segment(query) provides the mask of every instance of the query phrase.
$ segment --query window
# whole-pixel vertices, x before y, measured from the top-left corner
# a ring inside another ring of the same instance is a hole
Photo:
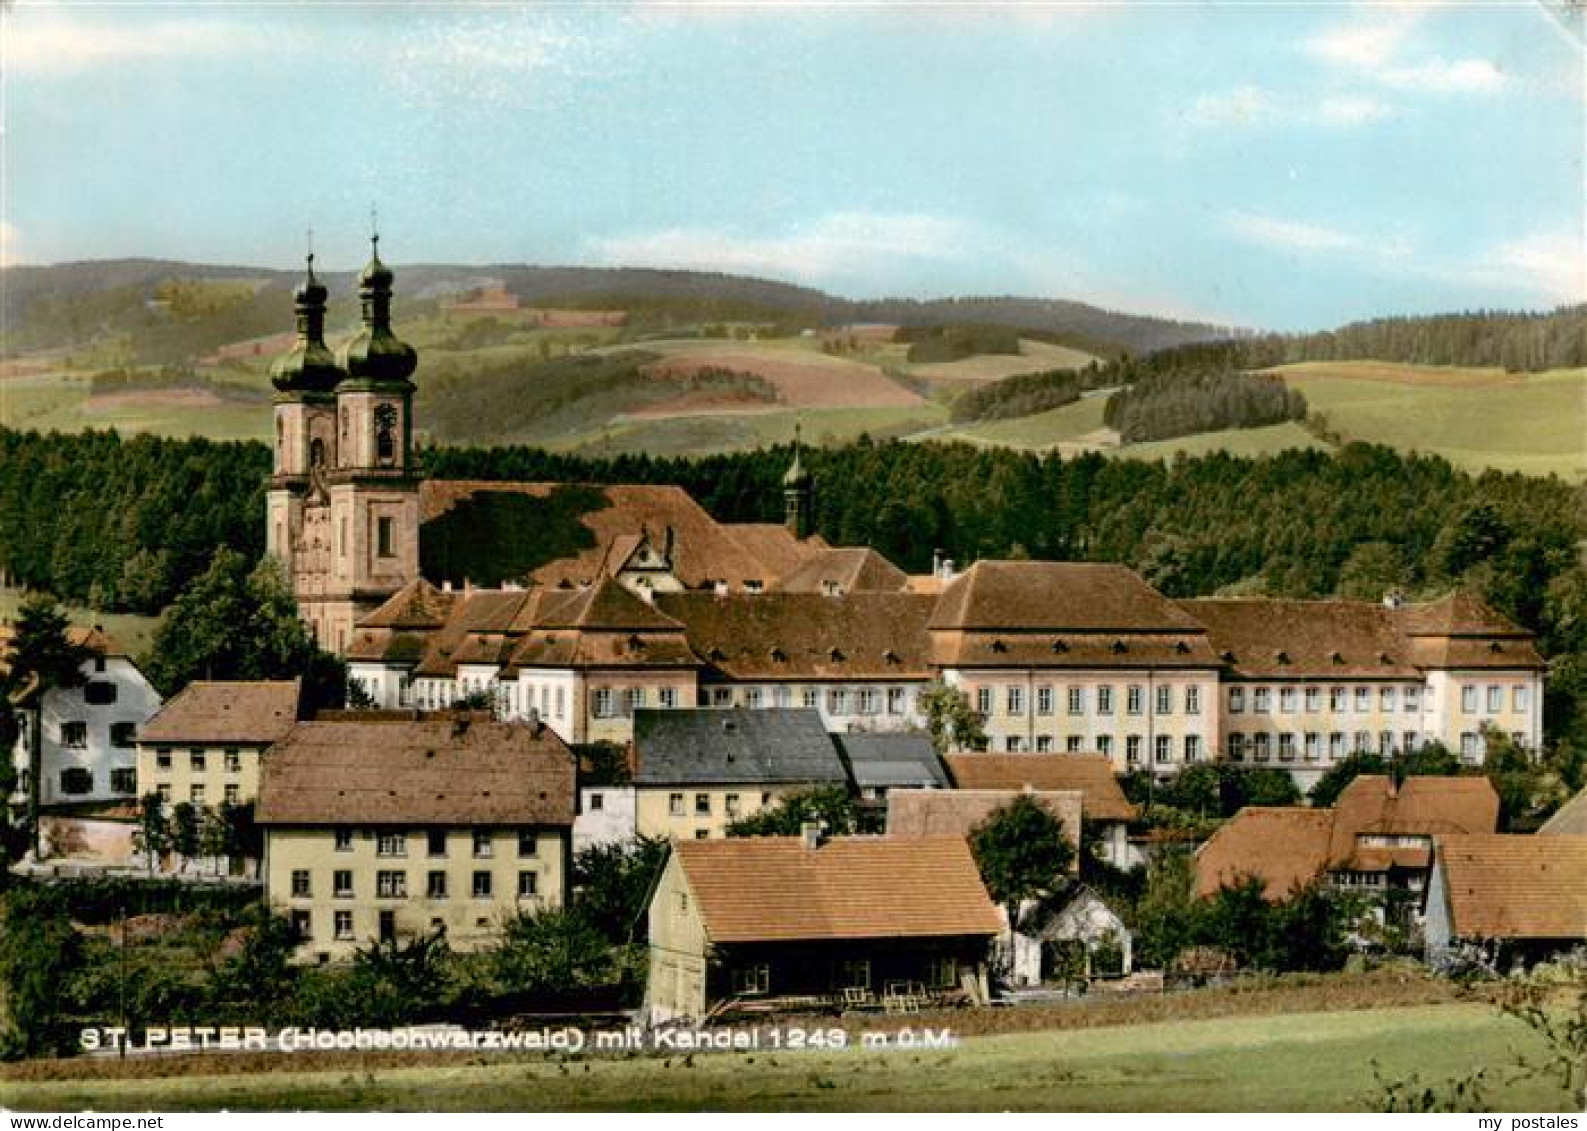
[[[660,707],[664,709],[676,709],[677,705],[677,689],[670,687],[663,687],[658,690],[658,702]]]
[[[1503,709],[1503,688],[1498,685],[1488,685],[1487,690],[1487,712],[1496,713]]]
[[[78,795],[90,793],[93,789],[93,775],[88,769],[80,767],[71,767],[61,770],[60,775],[60,789],[63,794],[72,795]]]
[[[304,909],[294,909],[290,915],[291,929],[294,937],[300,939],[308,939],[312,937],[312,920],[311,913]]]
[[[406,835],[402,832],[381,832],[377,839],[377,856],[384,857],[406,857]]]
[[[983,716],[989,716],[992,711],[992,690],[988,687],[978,687],[976,691],[976,711]]]
[[[110,788],[113,793],[130,795],[135,793],[137,789],[136,774],[135,768],[113,768],[110,774]]]
[[[202,784],[190,784],[189,801],[195,805],[201,805],[205,803],[206,799],[206,787]]]
[[[1052,687],[1044,685],[1036,688],[1036,713],[1041,716],[1050,716],[1053,712],[1054,699]]]
[[[1304,737],[1304,756],[1307,761],[1316,761],[1320,757],[1321,747],[1321,735],[1317,732],[1307,732]]]
[[[1358,731],[1355,735],[1354,750],[1358,753],[1370,753],[1372,748],[1372,737],[1371,732],[1365,731]]]
[[[117,688],[115,684],[107,681],[99,680],[88,681],[83,690],[84,700],[88,705],[103,706],[115,703],[117,698]]]
[[[710,816],[711,812],[711,799],[709,793],[697,793],[694,798],[694,814],[697,816]]]
[[[1230,713],[1243,713],[1245,708],[1245,693],[1243,688],[1234,687],[1229,690],[1228,703]]]
[[[1186,715],[1199,715],[1201,710],[1201,688],[1197,685],[1186,685],[1184,699],[1185,711]]]
[[[565,688],[560,686],[555,688],[554,709],[554,717],[562,720],[565,716]]]
[[[1126,713],[1133,716],[1142,714],[1142,687],[1138,685],[1130,685],[1127,688]]]
[[[1341,732],[1331,732],[1329,738],[1329,754],[1331,759],[1338,760],[1344,757],[1346,750],[1346,735]]]
[[[1171,763],[1173,741],[1171,737],[1166,735],[1158,735],[1154,741],[1156,763]]]
[[[782,709],[790,708],[792,704],[792,691],[788,686],[778,685],[774,690],[774,703],[777,708]],[[902,707],[901,693],[895,690],[889,690],[889,712],[894,714],[901,713]],[[898,696],[898,706],[894,706],[894,695]]]
[[[1279,693],[1279,709],[1281,713],[1294,713],[1297,708],[1297,696],[1296,689],[1292,687],[1282,687]]]
[[[156,769],[167,771],[172,768],[172,751],[168,748],[157,748],[156,753]]]
[[[445,857],[447,853],[447,832],[443,829],[431,829],[426,832],[427,852],[428,857]]]
[[[1187,762],[1199,761],[1201,757],[1201,738],[1196,735],[1187,735],[1184,739],[1184,757]]]
[[[1346,707],[1346,703],[1347,693],[1344,687],[1335,686],[1330,688],[1330,710],[1334,712],[1343,712]]]
[[[932,987],[952,987],[957,985],[959,981],[959,972],[956,959],[951,956],[938,955],[931,958],[928,963],[927,976]]]
[[[118,722],[111,724],[109,732],[111,745],[118,748],[129,748],[135,744],[137,724],[129,722]]]
[[[354,936],[353,921],[353,913],[349,910],[339,910],[334,912],[334,936],[336,940],[343,941],[352,940]]]
[[[1271,736],[1263,731],[1253,735],[1252,747],[1254,760],[1261,762],[1267,762],[1270,756]]]
[[[1253,690],[1253,710],[1257,713],[1271,713],[1271,689],[1267,687],[1258,687]]]
[[[233,748],[224,750],[224,768],[227,773],[239,773],[241,769],[241,763],[240,750]]]
[[[1172,685],[1158,685],[1155,692],[1155,710],[1157,715],[1166,715],[1172,713],[1172,696],[1173,690]]]
[[[293,898],[309,898],[311,894],[311,876],[309,870],[292,870],[291,877],[291,893]]]
[[[489,858],[493,856],[493,839],[491,830],[474,830],[472,834],[472,853],[475,858]]]
[[[1385,686],[1379,689],[1379,712],[1392,712],[1396,707],[1396,688],[1392,686]]]
[[[1413,752],[1419,747],[1419,737],[1416,731],[1405,731],[1402,736],[1402,751],[1408,753]]]
[[[1321,689],[1311,685],[1304,690],[1304,701],[1305,711],[1309,713],[1317,713],[1321,706]]]
[[[335,898],[352,898],[354,894],[353,872],[349,870],[335,870],[333,874],[333,894]]]
[[[593,713],[595,718],[610,718],[615,716],[613,691],[609,686],[595,689],[593,699]]]
[[[806,709],[818,709],[820,697],[818,689],[807,687],[802,689],[801,698],[802,706]]]
[[[835,716],[848,714],[848,692],[843,689],[835,689],[828,692],[828,713]]]
[[[735,793],[730,793],[725,795],[724,804],[724,813],[730,819],[734,819],[738,817],[740,810],[739,795]]]
[[[703,828],[697,828],[694,833],[694,839],[699,840],[704,840],[709,839],[710,834],[709,829]]]
[[[537,897],[537,873],[533,871],[519,871],[517,881],[517,894],[520,899]]]
[[[1066,751],[1070,753],[1080,753],[1083,749],[1083,737],[1078,735],[1071,735],[1066,738]],[[1047,736],[1042,736],[1038,741],[1038,752],[1045,752],[1051,750],[1051,739]]]
[[[201,749],[192,749],[189,754],[190,762],[190,769],[194,772],[201,772],[207,770],[207,759],[206,752]]]
[[[1474,758],[1478,755],[1477,735],[1470,732],[1462,732],[1459,739],[1460,751],[1463,758],[1470,759]]]
[[[87,744],[87,722],[75,721],[61,723],[61,745],[70,748],[84,748]]]
[[[353,848],[353,833],[351,829],[343,827],[334,830],[334,850],[338,852],[350,852]]]
[[[769,993],[769,966],[764,964],[745,967],[735,967],[732,972],[732,990],[735,995],[763,995]]]
[[[1126,761],[1131,764],[1136,764],[1140,762],[1142,738],[1137,735],[1131,735],[1126,737]]]
[[[1419,709],[1419,688],[1414,685],[1404,687],[1402,698],[1404,712],[1409,713],[1416,713]]]
[[[374,419],[377,461],[383,466],[392,466],[395,461],[396,440],[395,436],[398,420],[398,410],[392,403],[383,403],[374,408]]]
[[[1072,686],[1067,689],[1067,713],[1071,716],[1081,716],[1084,712],[1084,687]]]
[[[1280,761],[1293,761],[1295,756],[1295,737],[1293,733],[1286,732],[1279,735],[1278,750]]]
[[[878,714],[880,710],[880,693],[875,689],[867,689],[857,691],[858,713],[866,716]]]
[[[1365,713],[1369,711],[1371,706],[1371,688],[1363,686],[1357,686],[1354,692],[1354,708],[1357,713]]]
[[[1097,714],[1107,716],[1113,714],[1113,689],[1111,685],[1100,685],[1097,689]]]
[[[1005,737],[1005,751],[1011,753],[1020,753],[1024,752],[1024,739],[1019,736],[1011,736]]]
[[[1380,732],[1378,738],[1378,752],[1380,756],[1387,758],[1394,754],[1394,732],[1385,730]]]
[[[378,898],[403,899],[407,898],[406,871],[389,871],[383,870],[377,872],[377,894]]]
[[[1461,711],[1468,714],[1475,713],[1477,701],[1477,688],[1473,685],[1463,685],[1461,689]]]
[[[845,960],[840,963],[839,972],[840,988],[869,989],[871,984],[871,973],[869,960]]]
[[[240,786],[236,784],[226,784],[224,787],[224,799],[226,804],[234,806],[240,802]]]
[[[604,810],[604,795],[599,792],[592,792],[589,797],[589,810],[592,812],[599,812]]]
[[[1238,732],[1233,732],[1228,735],[1228,752],[1231,760],[1239,762],[1244,760],[1246,751],[1245,734]]]
[[[669,796],[669,815],[675,817],[680,817],[685,814],[684,805],[684,795],[681,793],[671,793]]]
[[[1113,737],[1109,735],[1097,736],[1096,743],[1096,749],[1100,754],[1111,758],[1113,751]]]
[[[538,856],[538,834],[533,830],[518,830],[518,856],[523,859]]]
[[[1523,684],[1517,684],[1512,687],[1512,710],[1516,712],[1524,712],[1529,709],[1529,688]]]
[[[906,708],[906,694],[905,689],[896,687],[887,689],[887,714],[892,715],[903,715]],[[785,692],[787,689],[778,689]]]
[[[1022,716],[1025,712],[1025,687],[1011,686],[1006,688],[1006,702],[1008,714],[1012,716]]]
[[[159,783],[156,787],[156,793],[161,804],[169,804],[172,799],[172,786],[168,783]]]
[[[387,559],[395,557],[393,541],[394,523],[392,517],[382,516],[377,519],[376,527],[377,533],[377,557]]]
[[[433,870],[427,873],[426,898],[432,900],[444,900],[448,898],[448,875],[445,871]]]
[[[763,705],[763,701],[762,690],[757,687],[749,687],[744,694],[744,702],[746,707],[750,709],[760,709]]]
[[[475,871],[472,877],[472,896],[477,899],[488,898],[492,897],[492,874],[487,871]]]

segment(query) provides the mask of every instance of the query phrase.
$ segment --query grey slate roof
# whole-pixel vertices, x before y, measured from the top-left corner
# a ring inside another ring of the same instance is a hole
[[[637,785],[771,783],[845,784],[847,775],[817,710],[738,709],[640,710],[634,713],[634,745],[637,767],[634,779]]]
[[[921,734],[848,734],[835,737],[848,763],[854,783],[859,788],[926,787],[947,788],[950,780],[927,735]]]

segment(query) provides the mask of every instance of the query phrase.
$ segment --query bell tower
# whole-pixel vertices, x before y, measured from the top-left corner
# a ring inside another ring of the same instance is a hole
[[[802,464],[800,429],[796,423],[793,461],[783,478],[785,510],[785,525],[794,538],[803,539],[810,534],[812,477]]]

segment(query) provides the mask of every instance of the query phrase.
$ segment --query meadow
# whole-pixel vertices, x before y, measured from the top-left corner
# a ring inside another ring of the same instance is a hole
[[[345,1058],[332,1069],[295,1071],[291,1056],[273,1058],[272,1071],[228,1069],[225,1057],[189,1063],[182,1076],[43,1080],[0,1077],[0,1104],[20,1110],[385,1109],[472,1110],[1232,1110],[1376,1110],[1384,1101],[1383,1079],[1437,1087],[1485,1068],[1484,1103],[1489,1109],[1517,1111],[1577,1110],[1578,1102],[1549,1080],[1521,1075],[1517,1058],[1538,1055],[1542,1045],[1529,1029],[1484,1005],[1465,1004],[1191,1021],[963,1038],[958,1048],[926,1051],[909,1048],[568,1058],[461,1055],[411,1066]]]

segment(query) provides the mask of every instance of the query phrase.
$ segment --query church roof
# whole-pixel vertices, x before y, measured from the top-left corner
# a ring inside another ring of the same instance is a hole
[[[786,575],[777,587],[783,592],[844,593],[863,591],[901,592],[906,588],[908,577],[904,572],[873,549],[866,547],[828,548],[809,556],[803,563]]]

